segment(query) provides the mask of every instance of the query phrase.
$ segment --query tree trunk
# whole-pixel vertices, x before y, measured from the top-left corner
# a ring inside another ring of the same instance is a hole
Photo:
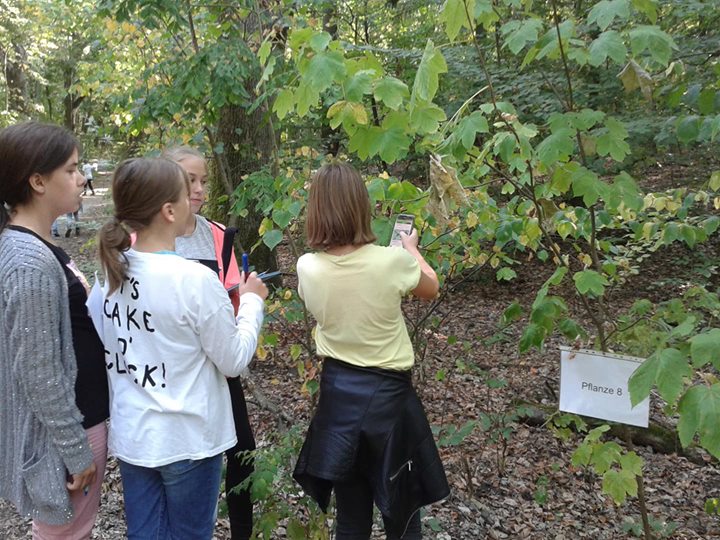
[[[21,113],[26,113],[28,110],[28,102],[29,96],[28,85],[28,81],[24,70],[24,66],[27,56],[25,49],[19,45],[13,44],[11,53],[0,46],[0,62],[5,76],[7,91],[7,109]]]
[[[223,147],[222,153],[215,153],[216,164],[220,178],[220,186],[215,185],[215,192],[223,192],[229,196],[242,181],[242,177],[267,166],[275,168],[277,152],[276,138],[268,106],[264,105],[249,113],[245,107],[234,105],[227,105],[221,112],[217,127],[216,143],[221,143]],[[258,231],[263,218],[262,214],[254,208],[248,208],[248,215],[240,220],[237,216],[231,215],[229,220],[219,219],[238,228],[236,240],[239,247],[250,254],[250,262],[260,271],[277,271],[277,255],[262,242],[250,253],[250,251],[260,238]],[[218,214],[228,215],[230,200],[217,208]],[[255,81],[246,81],[246,87],[251,95],[254,91]]]

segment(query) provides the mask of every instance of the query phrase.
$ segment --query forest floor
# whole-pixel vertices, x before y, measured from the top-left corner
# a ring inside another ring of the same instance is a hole
[[[536,422],[515,421],[519,401],[556,407],[559,388],[559,339],[550,339],[542,352],[517,353],[521,324],[498,332],[499,316],[515,298],[524,306],[531,304],[540,285],[550,276],[532,260],[517,270],[518,277],[510,283],[497,283],[493,271],[483,272],[453,290],[438,311],[439,326],[426,331],[427,349],[416,371],[416,385],[432,426],[461,426],[486,414],[497,421],[485,430],[478,425],[466,438],[439,448],[453,492],[447,499],[424,510],[424,537],[441,540],[512,539],[606,539],[633,538],[626,523],[641,521],[636,497],[618,506],[601,493],[601,482],[596,475],[571,466],[571,456],[583,436],[575,433],[565,443]],[[694,459],[658,452],[640,445],[635,450],[645,460],[644,477],[648,511],[655,524],[673,538],[703,539],[720,538],[720,520],[705,513],[703,506],[707,498],[720,496],[720,466],[703,451],[697,451]],[[258,446],[273,448],[279,430],[285,429],[281,415],[268,409],[264,400],[274,403],[295,426],[306,426],[312,407],[289,349],[292,341],[280,324],[268,317],[267,329],[281,334],[280,342],[252,366],[248,404]],[[609,300],[614,310],[623,310],[639,297],[659,302],[681,292],[688,282],[702,280],[710,290],[720,290],[720,243],[716,240],[691,250],[677,245],[652,254],[640,264],[639,273],[611,293]],[[90,277],[95,269],[93,237],[103,218],[109,214],[108,175],[96,179],[96,196],[86,198],[81,236],[57,239]],[[106,476],[105,491],[93,538],[113,540],[125,537],[121,485],[116,464],[111,459]],[[29,538],[29,525],[7,504],[0,501],[0,539]],[[644,180],[654,189],[668,189],[686,170],[649,171]],[[297,507],[297,494],[288,473],[286,500],[302,515],[308,511]],[[674,421],[663,416],[659,396],[653,396],[650,420]],[[229,538],[227,520],[220,517],[215,538]],[[405,307],[411,320],[424,306],[411,299]],[[273,538],[286,538],[285,527],[276,529]],[[281,257],[281,267],[291,272],[292,262]],[[378,529],[372,538],[383,538]],[[295,285],[291,276],[285,286]]]

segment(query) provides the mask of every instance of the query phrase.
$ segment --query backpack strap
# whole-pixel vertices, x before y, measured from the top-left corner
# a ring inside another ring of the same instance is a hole
[[[216,258],[220,267],[220,277],[222,282],[225,283],[225,279],[227,275],[233,251],[233,241],[238,229],[234,227],[225,228],[222,224],[208,220],[211,226],[213,237]]]

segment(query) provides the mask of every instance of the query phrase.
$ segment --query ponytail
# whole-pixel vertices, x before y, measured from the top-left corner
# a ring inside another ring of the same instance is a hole
[[[132,242],[129,228],[116,217],[101,227],[98,236],[98,255],[109,285],[109,290],[107,294],[111,294],[120,287],[126,277],[128,265],[127,260],[122,253],[130,248]]]
[[[112,181],[112,192],[115,209],[115,217],[101,228],[98,234],[98,255],[109,286],[108,295],[116,291],[126,278],[128,271],[128,261],[124,254],[132,245],[131,231],[141,231],[150,225],[164,204],[168,202],[176,202],[183,196],[188,197],[189,183],[187,175],[180,165],[167,159],[133,158],[124,161],[116,168]]]

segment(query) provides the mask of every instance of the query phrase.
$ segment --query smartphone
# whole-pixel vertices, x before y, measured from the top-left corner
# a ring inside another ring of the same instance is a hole
[[[399,214],[396,219],[393,229],[390,242],[390,246],[395,246],[402,247],[402,245],[400,233],[403,232],[409,235],[413,228],[415,216],[411,214]]]

